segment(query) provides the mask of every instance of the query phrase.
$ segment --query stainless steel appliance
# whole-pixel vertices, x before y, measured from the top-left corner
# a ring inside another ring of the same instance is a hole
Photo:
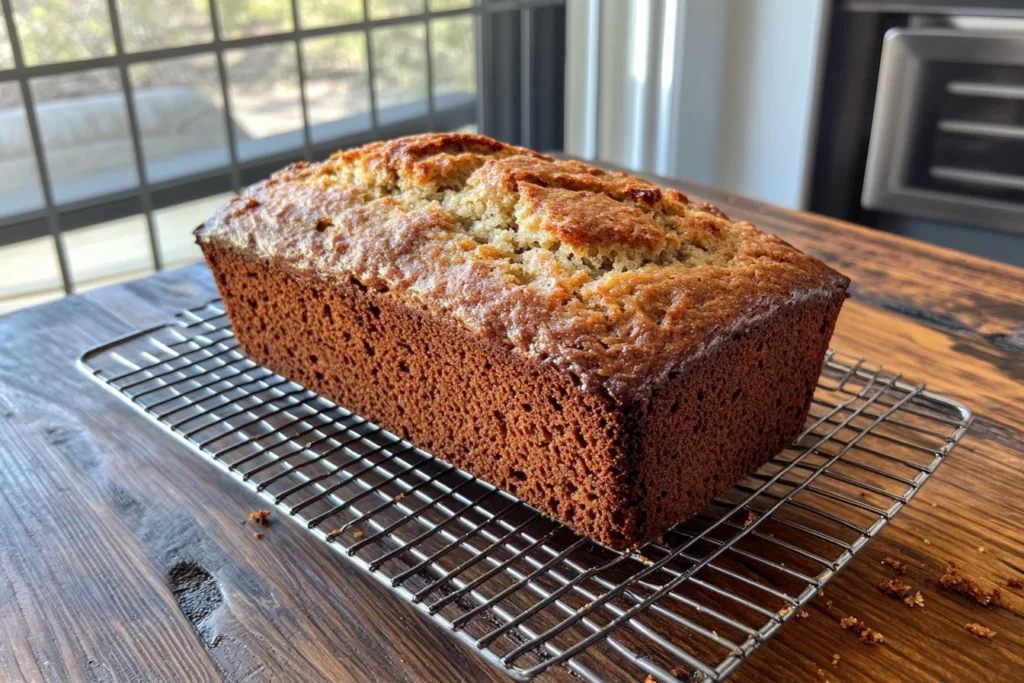
[[[811,204],[813,210],[1024,266],[1024,2],[988,2],[981,6],[943,2],[889,2],[859,0],[839,3],[833,16],[825,72]]]

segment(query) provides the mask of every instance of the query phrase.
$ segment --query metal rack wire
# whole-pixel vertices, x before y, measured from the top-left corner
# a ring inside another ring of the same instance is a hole
[[[863,360],[828,353],[806,428],[796,443],[711,504],[705,511],[636,552],[615,552],[577,535],[507,494],[419,450],[351,412],[252,362],[241,353],[219,300],[181,313],[174,323],[125,336],[83,354],[82,369],[247,484],[276,507],[436,621],[517,680],[569,670],[589,681],[651,675],[657,680],[723,680],[819,591],[915,494],[966,431],[972,414],[963,406]]]

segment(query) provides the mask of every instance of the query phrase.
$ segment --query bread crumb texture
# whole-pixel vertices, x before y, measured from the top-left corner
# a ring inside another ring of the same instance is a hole
[[[197,240],[257,254],[299,275],[314,274],[358,283],[459,322],[473,333],[577,375],[584,387],[599,388],[619,400],[675,369],[674,362],[691,356],[743,325],[789,303],[815,297],[844,297],[848,280],[815,259],[747,223],[730,221],[716,208],[626,174],[609,172],[580,162],[559,160],[475,134],[427,134],[374,143],[337,154],[321,163],[298,162],[244,191],[197,231]]]
[[[983,606],[998,605],[1001,600],[1001,590],[997,587],[989,591],[983,590],[976,581],[963,574],[957,565],[951,562],[947,566],[946,571],[940,579],[940,585],[947,589],[965,596]]]
[[[881,562],[882,564],[890,567],[896,574],[901,575],[905,573],[906,569],[905,563],[886,556]]]
[[[860,639],[865,643],[869,645],[875,645],[880,644],[885,641],[882,634],[870,628],[862,621],[852,616],[845,617],[840,620],[840,626],[845,629],[859,635]]]
[[[265,509],[260,510],[249,512],[249,520],[264,527],[269,526],[270,511]]]
[[[989,628],[981,625],[976,622],[972,622],[965,625],[965,628],[972,633],[980,637],[990,639],[996,637],[996,632]]]

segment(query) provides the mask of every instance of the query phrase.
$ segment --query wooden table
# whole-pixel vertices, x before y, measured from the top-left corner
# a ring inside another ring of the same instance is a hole
[[[126,332],[165,321],[176,311],[216,296],[206,267],[197,265],[0,317],[0,527],[0,678],[14,680],[342,680],[474,681],[505,680],[502,674],[293,525],[273,525],[260,542],[240,522],[260,501],[77,370],[73,362],[84,349]],[[833,343],[838,349],[877,360],[967,404],[977,415],[971,431],[913,503],[811,605],[809,618],[793,621],[734,675],[737,681],[1021,680],[1024,675],[1024,591],[1006,588],[1008,577],[1024,577],[1024,271],[820,217],[789,211],[709,189],[682,188],[717,203],[733,217],[751,220],[832,264],[853,278],[854,297],[844,308]],[[983,607],[937,586],[947,561],[953,560],[985,587],[1003,586],[1003,606]],[[924,593],[925,609],[911,609],[878,593],[875,586],[892,573],[879,563],[887,556],[907,562],[906,580]],[[855,615],[885,635],[885,644],[870,648],[837,624],[846,615]],[[971,634],[963,626],[975,621],[998,632],[991,641]],[[566,681],[564,669],[548,677]]]

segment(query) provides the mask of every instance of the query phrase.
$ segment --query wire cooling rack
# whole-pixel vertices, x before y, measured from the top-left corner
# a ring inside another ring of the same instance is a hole
[[[964,434],[972,416],[965,407],[863,360],[828,352],[805,431],[793,445],[692,518],[636,552],[615,552],[577,535],[509,495],[415,448],[357,415],[254,363],[241,353],[219,300],[181,313],[173,323],[122,337],[85,353],[79,363],[89,374],[258,492],[284,516],[291,517],[513,677],[524,681],[546,671],[554,678],[581,677],[587,680],[722,680],[778,630],[908,502]]]

